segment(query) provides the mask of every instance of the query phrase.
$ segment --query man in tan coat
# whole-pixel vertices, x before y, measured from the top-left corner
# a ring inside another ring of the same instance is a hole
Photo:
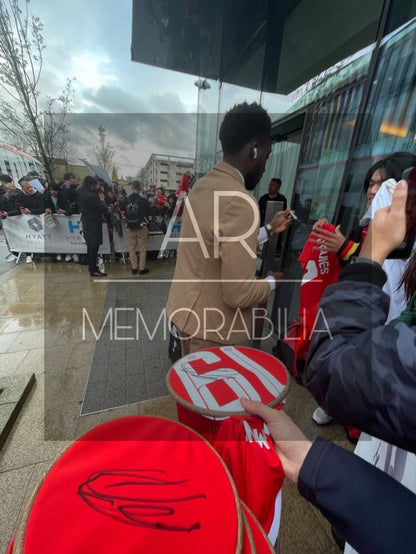
[[[183,355],[214,346],[237,344],[251,338],[252,318],[252,308],[267,301],[281,274],[270,275],[265,279],[255,280],[258,241],[262,234],[266,240],[270,234],[281,232],[290,224],[292,219],[289,210],[277,214],[272,223],[259,231],[259,210],[257,202],[247,191],[254,188],[264,172],[267,159],[271,151],[271,123],[267,112],[256,103],[235,105],[225,116],[219,133],[225,160],[217,164],[214,169],[195,183],[185,203],[176,267],[167,305],[167,314],[176,327],[180,336]]]

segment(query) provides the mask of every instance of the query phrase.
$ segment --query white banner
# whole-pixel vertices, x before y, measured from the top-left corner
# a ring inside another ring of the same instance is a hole
[[[167,234],[170,230],[170,239],[167,243],[166,250],[176,250],[178,246],[178,239],[180,235],[181,225],[181,220],[177,219],[175,223],[169,222],[167,225],[168,229]],[[116,253],[125,253],[129,251],[126,228],[123,224],[123,235],[121,238],[115,229],[113,231],[113,237],[114,249]],[[147,251],[159,251],[162,245],[165,234],[161,233],[149,233],[147,245]]]
[[[59,254],[87,254],[87,247],[82,234],[81,215],[66,216],[62,215],[23,215],[8,217],[2,221],[5,235],[10,251],[34,253]],[[110,254],[111,251],[107,225],[103,222],[103,243],[98,251],[102,254]]]

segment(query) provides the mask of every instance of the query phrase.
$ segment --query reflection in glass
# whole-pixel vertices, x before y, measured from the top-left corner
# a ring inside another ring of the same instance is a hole
[[[356,224],[365,207],[365,195],[363,189],[364,177],[369,167],[380,158],[397,151],[415,152],[416,138],[416,99],[415,95],[416,69],[415,47],[416,41],[416,20],[413,19],[383,39],[367,107],[354,156],[354,161],[344,194],[341,210],[341,226],[347,233]]]

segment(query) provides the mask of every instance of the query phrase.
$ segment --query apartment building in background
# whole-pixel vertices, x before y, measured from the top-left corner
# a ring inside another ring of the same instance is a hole
[[[193,158],[165,155],[157,154],[153,153],[146,164],[142,171],[142,184],[144,189],[154,190],[158,187],[162,187],[167,190],[171,189],[175,189],[179,186],[181,175],[185,172],[194,173],[195,161]]]

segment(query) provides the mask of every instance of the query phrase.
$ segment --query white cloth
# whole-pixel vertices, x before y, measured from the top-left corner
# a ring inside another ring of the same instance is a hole
[[[34,179],[30,181],[29,180],[29,184],[37,191],[41,193],[43,193],[45,189],[44,188],[40,181],[38,179]]]
[[[258,240],[259,246],[262,246],[268,239],[269,238],[266,230],[265,227],[261,227],[259,230],[258,235]]]
[[[391,259],[386,259],[382,266],[388,277],[383,289],[390,297],[390,305],[388,317],[386,323],[399,316],[402,311],[406,308],[406,301],[403,287],[398,288],[399,283],[409,260]],[[397,183],[394,179],[389,179],[382,183],[366,213],[365,214],[359,224],[365,226],[369,224],[374,215],[377,210],[391,205],[393,192]]]
[[[367,226],[373,218],[375,213],[378,209],[386,207],[391,205],[392,201],[392,196],[394,191],[397,184],[396,179],[389,179],[383,182],[380,188],[377,192],[372,202],[364,215],[360,221],[360,226]]]
[[[276,282],[273,276],[267,276],[265,279],[269,282],[271,290],[272,291],[274,291],[276,287]]]

